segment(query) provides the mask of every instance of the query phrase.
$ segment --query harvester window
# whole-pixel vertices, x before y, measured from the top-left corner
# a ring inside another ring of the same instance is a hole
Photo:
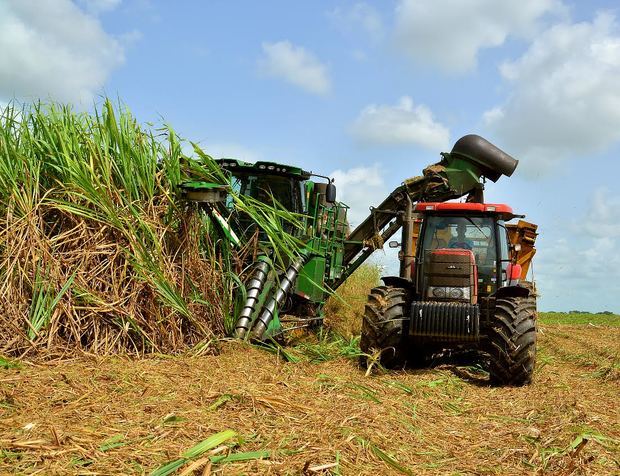
[[[264,203],[271,205],[276,201],[286,210],[293,210],[293,192],[290,179],[285,177],[273,176],[258,176],[256,183],[255,198]]]
[[[303,214],[307,212],[306,201],[306,195],[305,191],[306,189],[305,182],[299,182],[297,186],[299,190],[296,191],[296,193],[300,198],[300,210]]]
[[[241,193],[242,185],[242,181],[240,177],[233,176],[231,179],[231,188],[233,192],[237,195]],[[226,208],[231,211],[234,207],[234,200],[232,194],[228,194],[226,200]]]
[[[232,186],[238,190],[241,195],[249,196],[265,204],[273,205],[276,200],[285,210],[295,211],[299,201],[299,190],[293,188],[292,182],[290,178],[276,175],[242,175],[234,179]]]
[[[242,196],[247,196],[272,207],[277,200],[280,208],[297,213],[301,204],[301,194],[296,181],[286,176],[265,174],[240,173],[232,177],[231,184],[232,189]],[[234,204],[232,197],[226,203],[232,213],[233,220],[239,233],[245,236],[251,236],[257,226],[255,221],[244,213],[234,210]],[[282,225],[287,232],[293,232],[293,225],[287,222]],[[262,240],[262,233],[258,238]]]

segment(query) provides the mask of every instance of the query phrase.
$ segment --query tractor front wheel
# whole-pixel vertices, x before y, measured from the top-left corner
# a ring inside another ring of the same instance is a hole
[[[498,385],[522,386],[531,382],[535,364],[536,348],[536,317],[537,317],[535,296],[526,297],[510,297],[497,299],[494,314],[491,319],[487,334],[488,341],[485,349],[490,358],[490,365],[489,370],[491,383]]]
[[[393,368],[404,364],[406,358],[403,339],[403,331],[405,324],[408,299],[406,290],[401,288],[389,286],[380,286],[372,289],[368,297],[363,320],[360,342],[361,351],[365,354],[360,359],[360,363],[364,366],[370,365],[379,351],[380,353],[376,360],[386,368]]]

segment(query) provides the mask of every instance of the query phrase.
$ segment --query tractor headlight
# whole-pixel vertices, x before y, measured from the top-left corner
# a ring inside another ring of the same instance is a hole
[[[450,297],[456,299],[458,299],[463,298],[464,294],[463,289],[461,288],[450,288]]]
[[[441,287],[435,287],[433,288],[432,289],[432,295],[435,297],[441,298],[446,297],[446,292],[445,288]]]
[[[451,299],[460,300],[464,299],[469,300],[471,295],[470,287],[452,287],[430,286],[427,292],[427,296],[430,298]]]
[[[471,289],[468,285],[464,287],[454,287],[448,288],[449,290],[449,294],[452,299],[463,299],[470,300],[471,296]]]

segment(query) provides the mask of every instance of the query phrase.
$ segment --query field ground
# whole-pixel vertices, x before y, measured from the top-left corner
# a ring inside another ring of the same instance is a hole
[[[399,474],[620,474],[620,319],[594,317],[569,325],[541,322],[535,383],[526,388],[493,388],[486,385],[484,374],[474,368],[443,364],[430,369],[377,373],[367,377],[350,357],[354,347],[343,340],[302,346],[290,350],[298,362],[288,362],[271,353],[240,343],[222,343],[220,356],[153,357],[141,359],[88,356],[14,364],[0,360],[0,474],[148,474],[213,434],[230,428],[239,435],[212,451],[199,455],[182,467],[192,474]],[[218,462],[217,458],[238,453],[249,461]]]

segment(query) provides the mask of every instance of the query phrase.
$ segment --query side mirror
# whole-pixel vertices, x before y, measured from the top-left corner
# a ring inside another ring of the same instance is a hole
[[[331,182],[330,182],[326,185],[325,198],[326,202],[328,203],[332,203],[336,202],[336,186]]]
[[[400,245],[401,244],[397,241],[390,241],[388,244],[389,248],[398,248]]]

